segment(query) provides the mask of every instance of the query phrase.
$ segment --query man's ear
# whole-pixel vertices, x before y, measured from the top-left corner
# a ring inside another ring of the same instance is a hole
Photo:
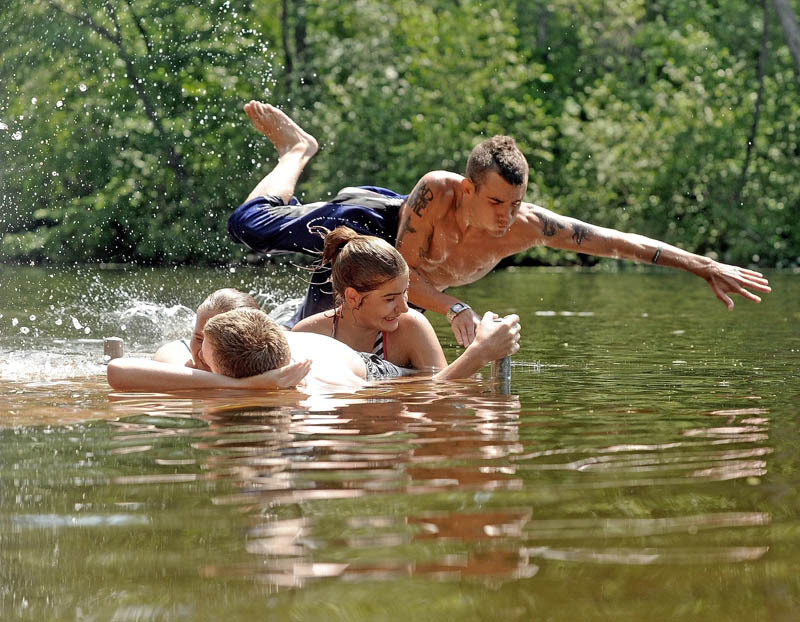
[[[356,309],[360,306],[362,298],[358,291],[351,287],[346,287],[344,294],[344,298],[347,305],[354,309]]]
[[[463,194],[469,195],[475,192],[476,188],[474,183],[468,178],[464,177],[461,181],[461,186]]]

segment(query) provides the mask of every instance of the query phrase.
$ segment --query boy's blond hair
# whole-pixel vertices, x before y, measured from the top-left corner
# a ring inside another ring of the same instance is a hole
[[[250,295],[233,288],[223,288],[212,292],[200,305],[197,310],[198,316],[204,313],[211,314],[216,314],[226,312],[238,308],[260,308],[258,302]]]
[[[204,328],[204,337],[213,349],[213,359],[219,372],[224,375],[237,378],[252,376],[286,365],[290,362],[291,352],[283,329],[262,310],[249,308],[238,308],[210,318]]]

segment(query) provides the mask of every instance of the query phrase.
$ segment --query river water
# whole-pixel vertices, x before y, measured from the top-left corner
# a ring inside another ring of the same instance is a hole
[[[798,364],[800,360],[800,276],[770,273],[774,292],[757,306],[740,299],[730,313],[692,276],[655,269],[620,273],[521,269],[497,272],[457,293],[477,308],[522,316],[522,348],[513,360],[511,394],[504,394],[485,371],[474,379],[437,385],[425,380],[374,385],[356,394],[306,398],[294,392],[161,395],[114,394],[105,383],[102,337],[123,336],[128,356],[148,356],[161,342],[189,334],[194,308],[209,291],[225,285],[256,291],[269,307],[302,290],[302,279],[265,269],[201,270],[0,268],[0,409],[0,619],[106,621],[375,620],[792,620],[800,618],[800,469]],[[450,361],[459,353],[444,320],[432,318]]]

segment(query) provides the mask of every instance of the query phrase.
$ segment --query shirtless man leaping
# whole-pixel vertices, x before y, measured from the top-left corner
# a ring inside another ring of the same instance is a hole
[[[300,173],[316,149],[316,142],[287,116],[271,106],[252,101],[244,107],[255,127],[274,142],[281,158],[275,169],[257,185],[246,202],[230,216],[228,227],[233,238],[259,252],[289,251],[314,253],[322,248],[322,240],[310,228],[319,224],[331,229],[342,223],[362,233],[379,236],[395,244],[412,270],[408,301],[418,307],[446,315],[459,344],[466,346],[473,341],[481,317],[464,302],[445,293],[445,288],[475,282],[497,265],[503,258],[538,245],[677,268],[704,278],[714,293],[729,309],[733,308],[732,293],[758,303],[761,298],[750,291],[771,292],[767,279],[759,272],[724,264],[646,237],[605,228],[560,215],[536,205],[523,202],[528,180],[528,164],[511,137],[497,136],[474,147],[467,164],[465,176],[438,170],[424,175],[408,197],[377,187],[346,188],[332,201],[301,206],[290,196]],[[326,273],[318,271],[312,280],[301,317],[333,306],[326,296]],[[270,185],[283,181],[280,195]]]

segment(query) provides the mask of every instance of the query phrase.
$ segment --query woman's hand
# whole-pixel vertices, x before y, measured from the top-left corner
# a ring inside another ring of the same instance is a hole
[[[502,318],[491,312],[487,312],[482,318],[476,334],[475,340],[470,347],[480,351],[481,358],[487,361],[500,359],[515,354],[519,349],[519,343],[521,327],[518,315],[512,314]]]

